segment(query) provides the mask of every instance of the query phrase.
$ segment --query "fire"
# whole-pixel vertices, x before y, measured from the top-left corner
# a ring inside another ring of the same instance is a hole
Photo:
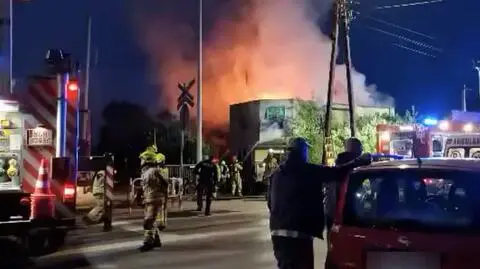
[[[210,0],[204,6],[207,18],[215,18],[212,29],[205,27],[206,37],[204,41],[203,60],[204,119],[207,123],[222,125],[228,120],[229,104],[258,99],[298,98],[313,99],[323,102],[326,98],[331,43],[329,37],[323,34],[317,26],[318,20],[325,20],[331,8],[329,0],[312,6],[312,0],[232,0],[227,3]],[[153,77],[161,92],[161,106],[174,110],[178,93],[175,85],[180,81],[187,81],[196,76],[197,64],[197,44],[195,32],[197,26],[190,22],[178,20],[185,17],[185,2],[182,6],[171,1],[167,12],[160,7],[158,13],[142,2],[144,10],[136,10],[136,23],[141,43],[150,58]],[[378,103],[381,97],[373,85],[365,86],[365,76],[353,70],[353,84],[357,103],[364,104]],[[345,70],[343,66],[337,66],[336,85],[345,85]],[[346,96],[344,87],[336,87],[335,102],[346,102]],[[195,3],[190,2],[195,9]]]

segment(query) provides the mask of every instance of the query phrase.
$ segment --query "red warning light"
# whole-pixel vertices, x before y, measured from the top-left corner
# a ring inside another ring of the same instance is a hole
[[[79,87],[77,81],[69,81],[67,87],[69,91],[78,91]]]

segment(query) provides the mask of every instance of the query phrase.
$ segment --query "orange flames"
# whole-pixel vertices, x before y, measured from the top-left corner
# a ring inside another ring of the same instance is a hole
[[[212,0],[204,7],[208,17],[215,17],[212,29],[206,24],[203,55],[204,87],[203,111],[205,121],[216,125],[225,123],[228,119],[229,105],[235,103],[258,99],[294,98],[313,99],[323,102],[326,98],[331,40],[318,29],[317,21],[326,19],[329,13],[330,1],[325,1],[312,7],[311,0],[233,0],[222,6]],[[161,106],[175,110],[177,96],[179,92],[176,88],[177,81],[187,81],[197,76],[197,46],[195,21],[191,23],[179,19],[185,7],[185,3],[177,8],[172,4],[167,11],[162,9],[157,12],[137,10],[135,18],[141,44],[149,56],[153,78],[161,90]],[[356,103],[367,105],[384,101],[391,102],[391,98],[383,98],[376,90],[374,85],[365,86],[365,76],[354,70],[353,80]],[[344,66],[337,66],[336,79],[335,101],[344,103],[346,99],[345,88],[345,71]],[[191,9],[198,8],[197,2],[185,1],[192,4]],[[213,15],[209,10],[216,10]]]

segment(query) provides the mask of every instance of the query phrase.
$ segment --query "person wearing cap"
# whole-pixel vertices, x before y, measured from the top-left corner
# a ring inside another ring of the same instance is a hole
[[[211,207],[211,203],[214,190],[216,184],[217,174],[217,168],[213,162],[213,157],[209,156],[208,155],[208,159],[202,161],[196,165],[194,169],[194,174],[198,177],[197,192],[197,211],[202,211],[203,207],[203,195],[205,192],[206,200],[205,215],[208,216],[212,213],[210,211]]]
[[[325,202],[326,220],[327,238],[333,224],[336,208],[338,194],[340,190],[340,184],[336,181],[331,181],[325,185]],[[345,140],[344,145],[344,152],[340,153],[335,161],[335,165],[339,166],[350,162],[361,156],[363,151],[363,146],[361,142],[358,138],[352,137]],[[340,177],[344,177],[341,174]]]
[[[144,204],[145,208],[144,211],[144,221],[143,225],[144,229],[144,240],[143,244],[140,248],[141,251],[148,251],[156,247],[161,247],[161,242],[159,232],[159,225],[158,221],[161,217],[162,210],[162,206],[165,202],[165,190],[168,189],[168,179],[162,173],[158,166],[159,161],[165,160],[165,156],[162,154],[158,154],[150,147],[140,155],[141,165],[141,177],[143,182]]]
[[[304,138],[296,138],[291,141],[287,159],[273,174],[268,190],[269,193],[267,203],[270,214],[270,228],[275,258],[279,269],[314,269],[313,238],[323,239],[324,227],[325,223],[323,201],[323,183],[339,179],[338,174],[358,166],[370,164],[372,158],[368,153],[346,164],[333,167],[317,165],[308,163],[308,151],[309,145]]]
[[[243,166],[242,165],[239,161],[237,157],[238,156],[232,156],[232,163],[230,167],[231,177],[232,186],[231,189],[232,196],[236,196],[236,194],[241,197],[243,196],[242,191],[242,184],[241,171],[243,170]]]

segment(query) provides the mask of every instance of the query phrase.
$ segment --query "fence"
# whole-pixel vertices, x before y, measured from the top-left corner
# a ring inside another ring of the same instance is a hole
[[[180,207],[184,196],[188,199],[191,198],[192,200],[195,196],[196,184],[194,169],[195,165],[190,165],[188,164],[183,166],[183,171],[180,170],[180,165],[167,165],[170,181],[168,189],[168,198],[172,200],[177,199]],[[140,177],[135,179],[130,179],[130,187],[128,196],[129,204],[130,213],[133,205],[138,205],[142,204],[142,199],[138,194],[142,192],[142,181]],[[184,177],[180,177],[181,174]]]
[[[194,170],[195,165],[193,164],[186,164],[183,166],[183,170],[181,174],[180,171],[180,165],[166,165],[167,169],[168,168],[170,178],[171,177],[180,177],[184,179],[184,181],[191,181],[195,179]]]

